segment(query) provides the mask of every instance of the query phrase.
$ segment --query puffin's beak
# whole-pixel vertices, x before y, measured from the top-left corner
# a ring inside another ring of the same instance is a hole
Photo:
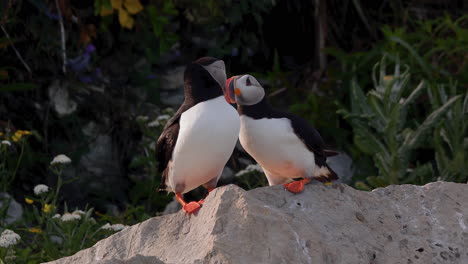
[[[226,80],[226,86],[225,84],[224,94],[225,98],[228,103],[232,104],[236,103],[235,94],[235,82],[238,78],[240,76],[234,76]]]

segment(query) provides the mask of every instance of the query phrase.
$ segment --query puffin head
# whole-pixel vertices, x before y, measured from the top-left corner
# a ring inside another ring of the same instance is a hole
[[[193,62],[200,65],[212,76],[212,77],[219,85],[223,90],[224,93],[226,78],[227,78],[225,69],[225,65],[224,61],[216,58],[210,57],[203,57]]]
[[[226,100],[230,103],[236,103],[239,105],[254,105],[258,103],[262,100],[265,95],[265,90],[260,84],[253,76],[249,75],[238,75],[230,78],[226,81],[225,96]]]

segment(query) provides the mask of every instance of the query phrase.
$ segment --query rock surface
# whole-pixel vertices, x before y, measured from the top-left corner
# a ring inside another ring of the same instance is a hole
[[[181,211],[174,214],[154,218],[130,227],[99,242],[91,248],[81,251],[74,255],[50,263],[58,264],[79,263],[266,263],[462,263],[468,263],[468,184],[437,182],[423,186],[403,185],[377,189],[371,192],[363,192],[341,184],[332,186],[318,185],[308,185],[303,193],[295,195],[284,190],[282,186],[260,188],[247,192],[233,185],[222,187],[210,193],[203,206],[197,214],[190,216]]]

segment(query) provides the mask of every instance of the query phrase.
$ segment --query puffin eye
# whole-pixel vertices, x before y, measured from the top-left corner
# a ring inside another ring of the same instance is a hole
[[[252,84],[249,77],[248,77],[246,81],[246,86],[251,86]]]

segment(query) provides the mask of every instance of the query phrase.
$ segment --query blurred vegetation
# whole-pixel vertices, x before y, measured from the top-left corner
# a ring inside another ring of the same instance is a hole
[[[229,75],[249,73],[257,77],[266,89],[272,104],[306,118],[322,135],[329,145],[350,155],[354,163],[354,176],[348,184],[366,190],[401,183],[422,184],[438,180],[464,182],[468,181],[468,84],[468,5],[462,0],[361,1],[357,0],[306,1],[268,0],[190,0],[7,0],[0,2],[0,189],[0,232],[9,228],[21,236],[20,242],[10,248],[0,248],[0,260],[10,263],[37,263],[69,255],[112,233],[112,226],[103,227],[106,223],[131,225],[161,213],[173,196],[155,191],[160,182],[154,157],[154,144],[167,120],[175,111],[164,104],[164,81],[170,71],[202,56],[214,56],[225,60]],[[235,172],[232,182],[249,189],[267,185],[266,179],[246,153],[236,151],[228,165]],[[20,219],[7,223],[9,205],[15,199],[25,209]],[[49,162],[58,153],[66,153],[73,160],[59,172]],[[39,183],[52,186],[49,192],[36,196],[31,192]],[[105,158],[99,155],[107,151],[112,155],[90,173],[86,166]],[[62,222],[62,216],[75,213],[75,220]],[[64,113],[57,111],[57,97],[62,100]],[[203,196],[205,192],[195,191],[194,196]]]

